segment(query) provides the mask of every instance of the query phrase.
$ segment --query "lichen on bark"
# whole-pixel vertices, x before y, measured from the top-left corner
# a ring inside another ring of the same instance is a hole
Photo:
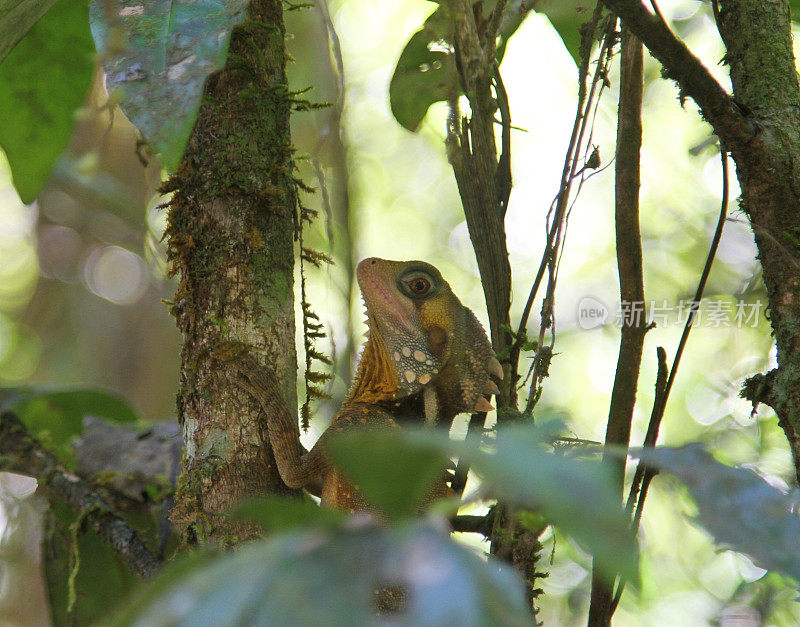
[[[184,338],[178,407],[186,448],[172,519],[188,543],[208,541],[225,546],[257,533],[253,528],[228,521],[225,514],[242,497],[289,491],[280,480],[257,403],[229,381],[225,370],[213,361],[209,352],[222,341],[234,341],[249,346],[253,356],[274,367],[289,407],[296,407],[296,359],[293,299],[293,244],[295,229],[296,194],[289,127],[290,101],[285,70],[284,29],[281,0],[254,0],[249,6],[246,21],[233,32],[226,68],[209,78],[196,125],[179,168],[162,189],[172,193],[166,234],[172,270],[180,279],[172,310]]]

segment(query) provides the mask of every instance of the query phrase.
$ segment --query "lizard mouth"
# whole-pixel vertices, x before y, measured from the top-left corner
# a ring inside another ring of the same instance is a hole
[[[383,335],[385,331],[396,334],[409,335],[416,335],[418,331],[414,323],[415,315],[413,307],[403,302],[401,296],[393,291],[394,285],[394,280],[383,272],[375,271],[370,267],[372,259],[365,259],[358,265],[357,278],[367,310],[371,330],[375,330]],[[385,328],[373,329],[373,321],[381,320],[378,326]]]

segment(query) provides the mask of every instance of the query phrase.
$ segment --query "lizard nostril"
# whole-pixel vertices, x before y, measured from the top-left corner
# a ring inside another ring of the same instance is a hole
[[[377,262],[374,258],[371,262],[371,265],[377,264],[375,263]]]

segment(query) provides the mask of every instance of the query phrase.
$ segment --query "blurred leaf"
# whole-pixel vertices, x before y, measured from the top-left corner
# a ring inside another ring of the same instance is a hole
[[[544,445],[553,435],[549,425],[541,429],[528,424],[503,428],[499,431],[493,452],[466,449],[464,453],[491,492],[499,497],[539,512],[551,523],[570,535],[594,555],[601,569],[610,572],[621,572],[631,581],[638,581],[638,552],[636,542],[630,531],[629,519],[623,511],[606,468],[599,463],[578,460],[546,451]]]
[[[68,577],[72,567],[71,560],[73,539],[69,528],[76,520],[78,514],[58,499],[49,501],[50,509],[45,516],[49,518],[43,543],[43,563],[53,621],[56,626],[69,625],[94,625],[116,607],[120,599],[135,588],[139,581],[122,561],[91,528],[78,534],[78,552],[80,563],[75,582],[76,602],[71,620],[67,615],[68,597]]]
[[[343,434],[331,439],[327,451],[335,463],[372,505],[393,520],[416,515],[425,502],[431,495],[431,490],[438,478],[443,480],[443,473],[449,461],[441,446],[419,441],[416,447],[410,449],[404,439],[397,434],[398,428],[374,431],[359,431]]]
[[[556,30],[576,63],[580,65],[579,50],[581,40],[580,29],[592,16],[597,0],[538,0],[533,4],[536,11],[545,15]]]
[[[118,99],[123,112],[138,128],[169,170],[174,171],[178,166],[197,116],[206,78],[224,65],[232,29],[244,19],[247,2],[243,0],[206,0],[202,2],[173,2],[169,0],[147,0],[134,6],[119,0],[93,0],[91,8],[91,29],[106,72],[108,86]]]
[[[495,496],[540,513],[551,523],[570,535],[595,555],[601,568],[611,572],[622,572],[631,581],[638,581],[638,554],[636,542],[630,531],[629,520],[623,511],[606,468],[599,463],[576,460],[544,449],[553,438],[558,424],[545,422],[542,426],[526,425],[511,426],[501,429],[491,451],[483,450],[476,444],[452,441],[443,433],[428,429],[414,430],[409,428],[347,434],[334,443],[331,454],[336,464],[357,483],[369,502],[393,517],[413,514],[429,492],[431,483],[440,473],[449,456],[462,456],[482,478],[484,489]]]
[[[57,0],[0,0],[0,62],[14,46]]]
[[[387,587],[402,589],[407,593],[402,613],[394,616],[402,625],[530,625],[521,583],[510,570],[493,562],[487,563],[453,541],[445,534],[421,525],[390,528],[367,527],[355,530],[323,531],[284,534],[246,546],[209,562],[175,573],[175,568],[154,580],[139,598],[125,604],[126,609],[114,624],[158,626],[167,625],[373,625],[386,624],[374,613],[375,589]]]
[[[428,17],[421,29],[414,33],[406,45],[396,65],[390,84],[389,93],[392,112],[397,121],[408,130],[417,131],[431,104],[462,94],[459,87],[452,44],[453,39],[451,23],[445,4],[441,5]],[[531,9],[528,3],[523,0],[511,0],[506,7],[500,27],[497,56],[498,63],[502,60],[507,42],[520,25]],[[488,3],[484,3],[484,13],[488,13],[491,9]]]
[[[74,112],[83,104],[91,82],[93,67],[93,47],[88,25],[88,6],[84,0],[60,0],[33,26],[0,63],[0,145],[8,157],[14,185],[24,203],[33,201],[48,178],[55,162],[67,146],[75,121]]]
[[[233,516],[238,519],[251,521],[257,523],[268,532],[285,531],[292,528],[319,527],[331,527],[341,523],[347,518],[344,512],[320,506],[309,498],[269,497],[246,501],[234,508]]]
[[[732,467],[719,463],[698,443],[678,448],[641,449],[632,453],[649,465],[674,475],[687,486],[698,507],[698,522],[720,543],[751,557],[759,567],[789,575],[800,582],[800,560],[797,550],[800,545],[800,520],[796,512],[797,500],[769,484],[752,470]]]
[[[82,389],[47,391],[39,391],[30,388],[5,391],[6,400],[5,408],[15,412],[30,431],[58,456],[61,461],[72,467],[74,463],[74,452],[70,444],[74,437],[82,433],[84,416],[89,415],[116,423],[134,424],[138,422],[138,417],[135,411],[125,399],[113,392],[91,389]]]

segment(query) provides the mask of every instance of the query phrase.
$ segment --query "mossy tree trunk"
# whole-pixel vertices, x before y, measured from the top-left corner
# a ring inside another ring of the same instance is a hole
[[[173,308],[184,339],[178,407],[186,448],[173,518],[187,543],[210,541],[223,546],[251,535],[251,529],[229,522],[224,515],[239,498],[289,491],[280,480],[257,403],[230,380],[225,370],[209,354],[220,342],[237,341],[251,348],[253,356],[274,367],[290,407],[296,407],[296,358],[293,298],[293,244],[295,229],[296,192],[289,127],[290,102],[285,71],[284,29],[281,0],[252,0],[245,23],[233,32],[226,68],[209,79],[199,117],[184,158],[176,174],[167,182],[163,191],[173,191],[167,233],[170,258],[180,281]]]

